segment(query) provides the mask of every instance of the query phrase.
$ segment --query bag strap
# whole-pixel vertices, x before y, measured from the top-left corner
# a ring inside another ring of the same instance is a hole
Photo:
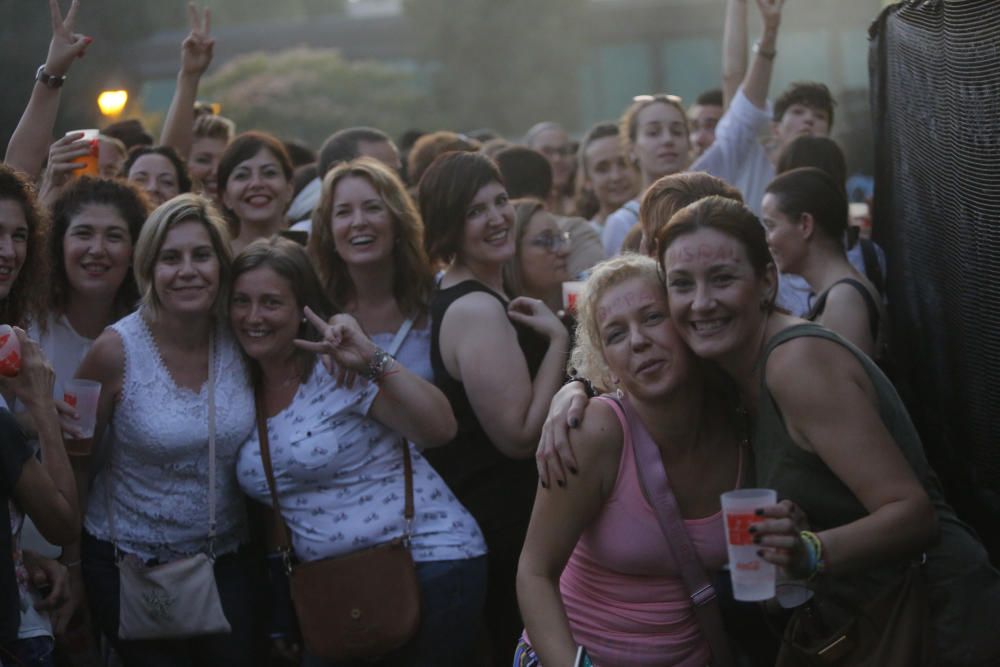
[[[700,629],[710,645],[713,654],[712,665],[718,667],[733,665],[734,662],[715,590],[709,581],[702,563],[691,541],[669,482],[659,449],[628,400],[623,395],[619,403],[626,418],[631,436],[637,471],[637,476],[644,495],[653,509],[670,551],[681,572],[681,577],[689,594]]]
[[[413,326],[414,322],[413,318],[407,318],[400,327],[386,352],[391,356],[396,357],[398,350]]]
[[[285,559],[286,568],[290,571],[290,558],[292,550],[287,527],[280,510],[280,506],[271,458],[266,417],[264,413],[262,392],[259,386],[255,391],[255,409],[261,457],[272,503],[278,546]],[[408,544],[412,533],[412,524],[415,513],[414,507],[412,462],[408,443],[402,437],[400,441],[403,451],[405,490],[404,518],[405,522],[404,542]]]
[[[866,275],[880,293],[880,295],[884,294],[885,288],[883,275],[876,251],[874,242],[869,239],[861,238],[859,240],[863,263]]]

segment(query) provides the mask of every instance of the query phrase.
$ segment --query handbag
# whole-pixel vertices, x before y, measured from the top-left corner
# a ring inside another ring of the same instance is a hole
[[[408,443],[402,438],[405,485],[404,534],[386,543],[346,555],[291,565],[291,547],[287,527],[282,519],[270,454],[266,420],[259,389],[255,401],[261,456],[271,497],[279,549],[282,553],[290,583],[292,600],[303,639],[310,653],[329,661],[343,661],[378,658],[406,644],[417,634],[420,622],[420,589],[409,545],[414,512],[412,463]],[[393,353],[413,323],[407,319],[392,345]]]
[[[776,667],[924,667],[931,664],[930,640],[932,635],[929,619],[927,588],[925,584],[922,562],[914,562],[892,583],[860,607],[837,600],[830,594],[818,594],[796,610],[786,627]]]
[[[645,497],[653,509],[670,551],[681,571],[681,576],[693,605],[695,615],[702,633],[712,648],[712,667],[728,667],[735,664],[730,643],[723,624],[723,619],[715,589],[709,581],[704,567],[691,541],[669,482],[659,450],[626,398],[614,399],[625,416],[629,426],[639,482]]]
[[[211,634],[230,633],[231,627],[223,611],[214,574],[214,553],[212,547],[216,529],[215,514],[215,397],[214,372],[215,354],[213,333],[209,342],[208,412],[209,430],[209,509],[208,554],[203,553],[148,567],[136,557],[123,555],[118,549],[110,491],[110,474],[108,488],[108,512],[112,541],[115,546],[116,562],[119,572],[119,621],[118,638],[124,640],[165,639],[180,639]]]

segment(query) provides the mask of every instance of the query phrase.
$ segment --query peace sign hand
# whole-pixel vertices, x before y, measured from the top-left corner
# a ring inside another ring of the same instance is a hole
[[[206,7],[201,13],[193,2],[188,4],[188,14],[191,31],[182,43],[181,64],[182,73],[199,77],[207,70],[213,58],[214,42],[210,35],[211,23],[211,10]]]
[[[73,62],[75,58],[83,57],[86,47],[92,42],[92,38],[74,32],[75,23],[79,5],[78,0],[73,0],[64,20],[57,0],[49,0],[52,36],[45,64],[45,72],[53,76],[65,76]]]
[[[359,373],[366,371],[378,348],[365,334],[356,320],[351,315],[339,314],[330,318],[329,322],[325,322],[308,307],[305,307],[304,314],[322,336],[320,341],[310,341],[296,338],[294,344],[300,348],[314,352],[323,356],[323,361],[328,371],[332,372],[333,366]]]

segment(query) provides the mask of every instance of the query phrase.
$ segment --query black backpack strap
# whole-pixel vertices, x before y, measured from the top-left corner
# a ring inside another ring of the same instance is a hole
[[[880,320],[879,305],[871,294],[863,284],[852,278],[846,278],[836,282],[818,296],[805,318],[814,322],[824,311],[828,295],[833,288],[841,284],[846,284],[852,287],[861,294],[865,302],[868,313],[870,330],[873,340],[877,340]]]
[[[884,278],[878,258],[874,242],[869,239],[861,238],[859,240],[866,277],[867,277],[881,294],[885,294],[885,289]]]

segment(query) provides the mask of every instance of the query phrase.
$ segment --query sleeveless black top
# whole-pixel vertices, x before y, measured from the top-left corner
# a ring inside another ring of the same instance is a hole
[[[533,458],[518,460],[509,458],[500,452],[486,434],[471,406],[462,383],[450,375],[444,365],[440,349],[440,328],[446,311],[456,300],[473,292],[484,292],[496,298],[506,310],[508,301],[478,281],[468,280],[447,288],[436,290],[431,298],[430,309],[432,319],[431,340],[431,361],[435,383],[447,397],[457,420],[458,430],[454,439],[446,445],[424,451],[424,456],[435,468],[459,499],[473,515],[483,530],[490,548],[494,548],[491,538],[499,530],[513,529],[516,535],[526,529],[537,485],[537,472]],[[547,350],[548,342],[543,336],[524,326],[512,322],[532,379],[536,373]]]

